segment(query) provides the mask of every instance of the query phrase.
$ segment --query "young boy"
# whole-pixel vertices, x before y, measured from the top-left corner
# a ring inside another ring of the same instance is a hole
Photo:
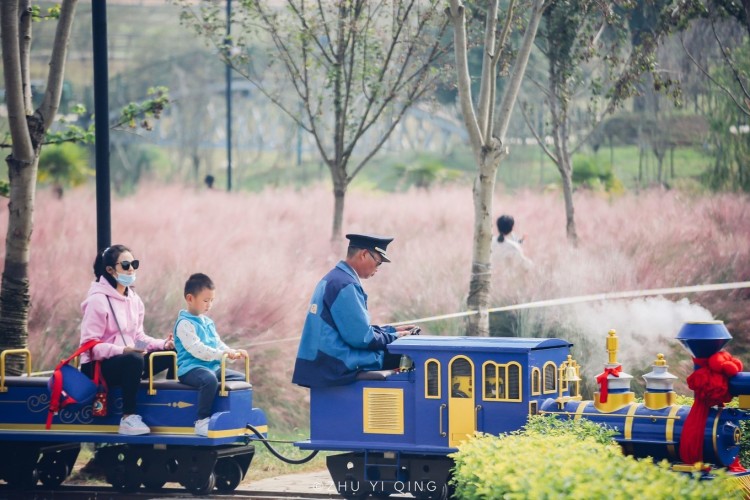
[[[195,424],[195,433],[200,436],[207,436],[212,407],[218,388],[220,377],[220,367],[222,356],[226,353],[229,359],[240,359],[248,356],[247,351],[242,349],[232,349],[222,342],[216,330],[214,322],[205,315],[210,309],[215,296],[215,287],[211,279],[206,274],[198,273],[190,276],[185,284],[184,293],[187,309],[180,311],[174,328],[174,338],[178,361],[178,377],[181,383],[198,388],[198,412]],[[225,375],[225,380],[245,380],[245,374],[227,369]]]

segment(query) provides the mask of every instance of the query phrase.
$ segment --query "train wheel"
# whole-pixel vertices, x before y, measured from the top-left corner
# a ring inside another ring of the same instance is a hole
[[[70,469],[63,459],[61,454],[50,454],[43,457],[37,467],[38,478],[45,487],[52,488],[56,488],[61,485],[70,473]]]
[[[126,492],[131,492],[136,490],[141,487],[142,474],[139,457],[128,453],[120,453],[117,457],[118,462],[107,476],[107,481],[111,484],[114,489]]]
[[[145,488],[146,488],[153,491],[157,491],[161,489],[166,483],[166,480],[145,480],[143,484],[144,484]]]
[[[216,488],[220,491],[226,492],[235,490],[242,480],[243,476],[242,468],[238,462],[232,458],[223,458],[218,460],[214,468],[216,479]]]
[[[185,485],[186,489],[196,496],[203,496],[209,494],[213,490],[216,485],[216,476],[214,472],[215,471],[211,471],[206,482],[202,486],[198,486],[191,484]]]
[[[12,475],[6,479],[6,480],[11,488],[26,490],[34,488],[36,486],[38,478],[36,468],[32,466],[33,467],[25,467],[16,469]]]

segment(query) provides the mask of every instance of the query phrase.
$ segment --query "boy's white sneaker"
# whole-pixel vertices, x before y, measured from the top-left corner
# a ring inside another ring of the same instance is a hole
[[[207,437],[208,432],[208,428],[210,417],[205,418],[195,422],[195,434],[199,436]]]
[[[150,433],[150,427],[146,426],[140,415],[132,414],[122,418],[120,424],[118,432],[119,434],[128,435],[141,435]]]

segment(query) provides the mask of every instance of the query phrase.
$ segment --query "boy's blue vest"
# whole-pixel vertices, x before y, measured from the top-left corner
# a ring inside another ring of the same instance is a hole
[[[181,310],[179,314],[173,330],[175,348],[177,352],[178,370],[178,376],[184,375],[194,368],[203,367],[208,369],[214,372],[220,368],[221,363],[219,360],[211,361],[205,361],[195,357],[187,351],[180,340],[177,335],[177,327],[180,322],[185,320],[191,322],[195,328],[196,333],[202,343],[207,346],[215,349],[219,346],[218,335],[213,320],[205,316],[196,316],[191,314],[185,310]]]

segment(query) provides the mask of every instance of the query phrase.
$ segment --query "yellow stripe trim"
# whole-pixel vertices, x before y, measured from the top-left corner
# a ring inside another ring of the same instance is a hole
[[[718,445],[717,440],[717,432],[720,416],[724,408],[720,407],[719,406],[716,416],[714,420],[712,432],[712,440],[715,456],[719,457]]]
[[[0,424],[0,431],[21,431],[36,432],[43,431],[56,433],[59,432],[69,432],[95,434],[109,434],[118,432],[119,425],[83,425],[59,424],[53,423],[51,429],[45,430],[45,424]],[[194,435],[194,427],[171,427],[155,426],[151,428],[151,434],[188,435]],[[245,428],[237,428],[235,429],[219,430],[209,431],[208,436],[215,438],[248,435],[255,435]],[[255,427],[260,433],[268,433],[268,426],[264,425]]]
[[[665,437],[667,441],[674,441],[674,428],[676,420],[675,416],[681,407],[677,405],[673,405],[670,410],[667,423],[665,427]],[[671,444],[667,446],[668,452],[673,459],[677,459],[677,453],[676,455],[675,445]]]
[[[577,408],[576,409],[574,420],[578,420],[580,419],[587,404],[586,400],[579,403]]]
[[[633,416],[641,405],[639,404],[632,404],[629,409],[625,421],[624,437],[627,441],[632,439],[632,429],[634,421]]]

